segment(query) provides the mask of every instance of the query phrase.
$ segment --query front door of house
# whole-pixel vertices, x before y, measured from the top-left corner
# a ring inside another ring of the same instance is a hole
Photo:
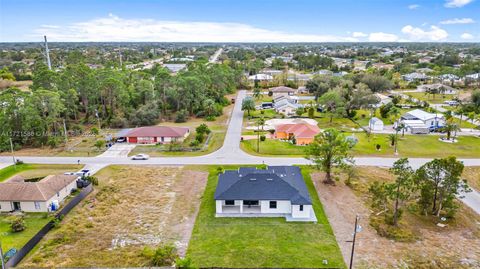
[[[20,202],[13,202],[13,210],[16,211],[20,211],[21,209]]]

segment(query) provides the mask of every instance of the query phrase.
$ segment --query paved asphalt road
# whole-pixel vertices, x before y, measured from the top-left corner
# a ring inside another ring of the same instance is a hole
[[[118,164],[129,164],[146,165],[150,164],[165,165],[200,165],[259,164],[278,165],[311,164],[308,160],[301,158],[267,157],[252,156],[244,152],[240,149],[240,142],[243,119],[243,113],[241,110],[241,103],[246,94],[245,89],[238,92],[234,108],[231,116],[224,144],[219,150],[207,155],[195,157],[157,157],[146,160],[132,160],[125,156],[109,156],[87,157],[18,157],[23,161],[27,163],[66,164],[76,164],[78,160],[83,164],[99,167],[103,165]],[[356,165],[365,166],[391,167],[397,158],[368,157],[357,157],[355,160]],[[464,195],[466,196],[460,199],[480,214],[480,192],[474,191]],[[410,164],[415,168],[419,167],[430,160],[429,158],[409,158]],[[467,166],[480,166],[480,159],[460,159]],[[0,167],[5,164],[12,163],[12,158],[8,156],[2,156],[0,159]]]

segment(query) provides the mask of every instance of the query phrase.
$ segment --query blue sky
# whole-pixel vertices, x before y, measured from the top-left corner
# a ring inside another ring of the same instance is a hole
[[[376,41],[427,41],[480,42],[480,0],[425,0],[421,1],[387,0],[337,0],[333,1],[295,0],[243,0],[239,1],[199,0],[137,0],[133,1],[93,0],[0,0],[0,41],[39,41],[45,33],[51,41],[160,41],[267,42]]]

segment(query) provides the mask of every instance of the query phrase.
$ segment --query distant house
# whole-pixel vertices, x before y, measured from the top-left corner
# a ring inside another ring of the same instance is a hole
[[[428,91],[429,90],[436,89],[441,94],[457,94],[458,92],[457,90],[452,87],[439,83],[435,83],[437,84],[427,84],[418,86],[418,89],[424,92]]]
[[[375,117],[374,117],[370,119],[369,124],[369,129],[372,131],[383,131],[384,129],[384,125],[383,121]]]
[[[185,127],[158,126],[157,126],[150,126],[146,127],[141,127],[132,129],[126,133],[120,134],[126,138],[127,143],[145,144],[166,143],[170,143],[173,141],[182,142],[190,133],[189,128]],[[121,138],[118,134],[117,137]]]
[[[409,82],[420,81],[426,81],[428,78],[428,76],[423,73],[413,72],[414,73],[405,74],[407,75],[402,75],[402,77],[405,81]]]
[[[295,114],[296,110],[303,106],[298,104],[296,99],[294,99],[287,95],[282,95],[277,97],[274,100],[274,108],[276,112],[284,115],[289,116]]]
[[[287,221],[306,221],[317,222],[310,196],[299,167],[291,166],[270,166],[265,169],[259,169],[248,167],[242,167],[237,170],[226,171],[219,175],[218,184],[214,196],[216,207],[216,217],[285,217]]]
[[[284,95],[293,95],[295,94],[297,90],[289,87],[284,86],[280,86],[278,87],[274,87],[269,89],[269,92],[272,92],[272,97],[275,98]]]
[[[266,74],[257,74],[255,75],[249,76],[248,79],[250,81],[273,81],[273,76]]]
[[[379,103],[375,106],[379,107],[383,105],[385,105],[392,102],[392,98],[388,96],[378,93],[375,93],[375,96],[379,99]]]
[[[76,189],[76,182],[77,176],[73,175],[50,175],[37,182],[26,182],[24,177],[16,176],[3,183],[0,183],[0,212],[22,211],[27,212],[48,212],[59,207],[58,206],[72,191]]]
[[[274,138],[288,140],[293,138],[291,137],[295,137],[296,143],[298,145],[307,145],[313,142],[316,135],[320,133],[319,127],[315,125],[305,124],[281,124],[275,126],[275,131],[274,136],[276,137]]]
[[[317,75],[324,75],[329,76],[333,75],[334,72],[329,70],[323,69],[318,71],[317,71],[312,74]]]
[[[176,73],[182,70],[188,66],[186,64],[174,63],[170,63],[162,65],[170,71],[170,72],[175,73]]]
[[[445,120],[443,114],[431,113],[418,109],[414,110],[410,111],[401,116],[401,122],[405,124],[406,130],[414,134],[423,134],[442,127],[445,125]]]

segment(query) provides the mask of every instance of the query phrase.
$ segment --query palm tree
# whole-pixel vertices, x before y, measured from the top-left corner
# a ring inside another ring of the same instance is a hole
[[[447,133],[447,140],[450,140],[452,132],[455,132],[460,129],[459,128],[457,124],[456,124],[452,121],[447,121],[445,125],[442,129]]]
[[[475,125],[475,119],[477,118],[477,114],[476,116],[475,112],[471,112],[467,114],[468,121],[469,119],[473,125],[474,123]],[[472,132],[474,128],[471,128],[471,130]]]
[[[403,138],[405,133],[406,127],[405,123],[401,122],[397,125],[397,129],[400,131],[402,131],[402,136]]]
[[[265,119],[262,117],[261,117],[257,119],[257,153],[259,152],[260,132],[260,127],[261,125],[262,133],[263,133],[265,123]]]
[[[259,99],[261,98],[261,93],[260,88],[257,87],[253,89],[253,97],[258,100]]]

